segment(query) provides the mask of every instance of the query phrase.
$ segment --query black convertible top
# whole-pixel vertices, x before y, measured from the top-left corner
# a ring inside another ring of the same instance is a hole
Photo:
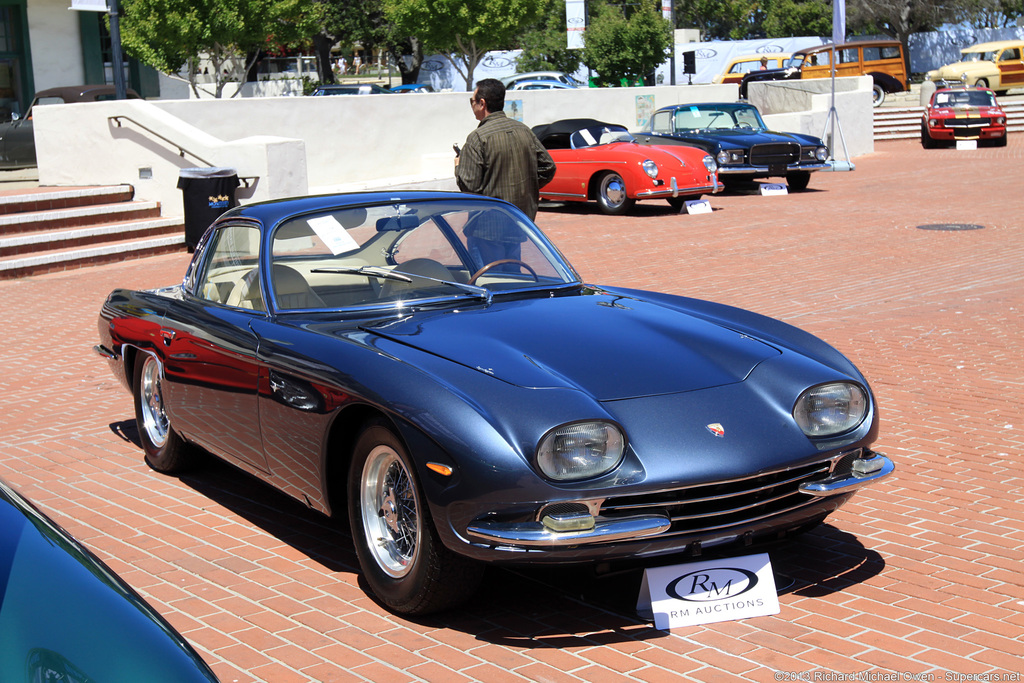
[[[576,119],[565,119],[546,124],[541,124],[533,127],[532,131],[547,149],[568,149],[570,146],[568,141],[571,134],[579,130],[589,128],[598,128],[608,126],[626,127],[616,124],[612,124],[588,118],[578,118]]]

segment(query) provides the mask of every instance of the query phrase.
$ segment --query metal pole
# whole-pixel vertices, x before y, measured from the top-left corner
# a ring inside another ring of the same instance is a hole
[[[113,76],[116,98],[122,100],[127,98],[127,89],[124,74],[124,64],[121,43],[119,21],[118,0],[109,0],[110,4],[109,13]]]

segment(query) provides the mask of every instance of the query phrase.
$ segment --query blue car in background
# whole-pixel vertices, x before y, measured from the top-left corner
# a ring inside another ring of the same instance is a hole
[[[147,603],[101,561],[8,485],[0,480],[0,681],[7,683],[88,683],[104,681],[144,681],[148,683],[209,683],[217,680],[213,672],[181,635]]]

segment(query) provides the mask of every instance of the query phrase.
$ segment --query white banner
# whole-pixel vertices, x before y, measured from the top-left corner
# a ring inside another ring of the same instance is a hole
[[[68,9],[75,10],[88,11],[109,12],[106,0],[71,0],[71,7]]]
[[[582,49],[584,46],[584,35],[586,27],[586,4],[585,0],[566,0],[566,13],[567,49]]]
[[[833,0],[833,30],[832,37],[833,43],[837,45],[846,42],[846,9],[845,0]]]

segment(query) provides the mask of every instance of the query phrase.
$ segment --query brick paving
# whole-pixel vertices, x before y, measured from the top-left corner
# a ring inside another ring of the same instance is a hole
[[[115,286],[152,287],[179,281],[188,258],[184,253],[0,283],[5,343],[0,358],[0,473],[109,563],[191,640],[224,681],[521,681],[836,680],[834,673],[864,674],[863,680],[966,680],[957,675],[986,673],[1020,681],[1024,648],[1024,409],[1024,228],[1024,198],[1018,181],[1024,160],[1024,139],[1016,135],[1005,148],[924,151],[916,141],[879,142],[874,153],[857,158],[855,173],[816,174],[807,193],[770,197],[742,194],[713,196],[711,215],[676,216],[659,203],[642,204],[634,217],[604,217],[580,208],[544,209],[537,219],[588,281],[662,290],[730,303],[787,320],[824,337],[855,360],[871,381],[883,411],[879,447],[899,464],[896,476],[859,494],[823,526],[770,552],[780,586],[779,615],[662,632],[634,616],[639,572],[595,580],[577,570],[489,571],[482,591],[463,610],[418,621],[395,617],[368,598],[360,581],[351,540],[343,529],[226,466],[216,464],[182,479],[158,475],[143,464],[130,399],[94,353],[97,312],[106,293]],[[977,230],[924,230],[924,224],[977,224]]]

